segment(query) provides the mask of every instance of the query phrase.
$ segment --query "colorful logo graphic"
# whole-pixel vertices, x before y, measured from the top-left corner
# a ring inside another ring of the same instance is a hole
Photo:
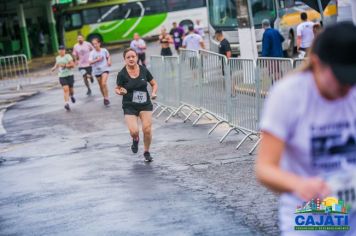
[[[310,200],[309,202],[304,202],[303,205],[297,207],[295,214],[296,214],[295,221],[295,230],[321,230],[344,231],[350,229],[349,222],[348,213],[350,208],[343,200],[339,200],[334,197],[328,197],[323,200],[319,199],[320,198]]]

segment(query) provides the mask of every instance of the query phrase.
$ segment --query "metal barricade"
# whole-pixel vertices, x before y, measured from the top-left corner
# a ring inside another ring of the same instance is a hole
[[[157,82],[158,86],[162,86],[161,85],[163,82],[163,76],[164,66],[163,57],[161,56],[151,56],[150,58],[150,62],[151,68],[150,66],[150,71],[153,77]],[[156,106],[154,110],[153,109],[153,113],[160,109],[163,109],[164,97],[162,93],[161,95],[161,89],[158,89],[157,100],[153,101],[153,102]]]
[[[297,68],[301,66],[302,66],[305,62],[306,64],[307,58],[299,59],[301,58],[295,58],[294,61],[294,65],[293,63],[294,68]]]
[[[222,143],[228,135],[233,131],[244,134],[244,137],[236,148],[240,147],[242,143],[253,135],[258,136],[258,120],[259,104],[257,100],[259,95],[257,91],[255,72],[255,64],[254,60],[233,58],[228,60],[230,78],[232,87],[229,93],[231,101],[231,118],[229,122],[232,126],[220,140]]]
[[[256,75],[259,80],[260,84],[260,92],[263,97],[267,96],[268,91],[273,84],[284,77],[285,77],[285,75],[293,70],[293,61],[292,59],[282,58],[264,58],[262,57],[257,59],[256,64],[257,72],[256,70]]]
[[[203,111],[197,119],[193,122],[194,126],[204,115],[209,114],[216,118],[218,121],[211,131],[208,133],[211,133],[219,124],[223,123],[227,123],[230,118],[230,113],[229,108],[231,108],[230,103],[229,105],[230,100],[231,82],[228,78],[230,76],[227,64],[227,58],[223,55],[204,50],[200,50],[201,71],[200,84],[200,106]]]
[[[22,85],[31,83],[31,81],[29,75],[29,70],[27,61],[27,57],[23,54],[19,54],[21,55],[14,55],[10,56],[0,57],[0,84],[2,87],[7,86],[12,86],[16,85],[19,89]]]
[[[162,97],[161,101],[162,101],[164,107],[161,111],[157,116],[158,117],[165,112],[170,113],[166,120],[166,122],[171,118],[178,108],[180,104],[179,100],[179,62],[179,58],[175,56],[168,56],[163,58],[163,68],[159,86],[159,92]]]
[[[184,122],[186,122],[190,117],[193,113],[200,115],[200,97],[201,91],[200,93],[201,88],[200,79],[201,74],[200,73],[200,67],[199,63],[200,63],[198,51],[185,49],[181,49],[179,57],[179,69],[180,73],[179,90],[179,95],[181,104],[179,108],[172,114],[174,116],[186,108],[191,111],[185,116]]]

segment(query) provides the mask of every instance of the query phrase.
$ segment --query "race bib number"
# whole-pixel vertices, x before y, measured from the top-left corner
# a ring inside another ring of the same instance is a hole
[[[133,100],[131,100],[135,103],[146,103],[147,101],[147,94],[146,92],[138,91],[134,91],[133,94]]]
[[[351,171],[352,170],[345,170],[337,173],[338,174],[333,175],[327,179],[327,182],[331,189],[332,193],[332,195],[336,197],[340,200],[343,200],[350,208],[350,212],[355,212],[356,210],[356,175],[355,170]]]

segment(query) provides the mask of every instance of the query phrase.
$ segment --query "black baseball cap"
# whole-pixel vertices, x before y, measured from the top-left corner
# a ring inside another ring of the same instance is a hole
[[[321,33],[316,37],[312,51],[312,52],[318,56],[322,62],[330,66],[334,74],[338,81],[342,84],[352,85],[356,85],[356,27],[353,23],[349,22],[341,22],[328,27]]]
[[[59,45],[58,49],[61,50],[65,50],[65,46],[63,45]]]

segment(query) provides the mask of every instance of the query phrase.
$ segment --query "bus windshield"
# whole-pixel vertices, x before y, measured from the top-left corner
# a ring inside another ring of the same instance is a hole
[[[252,0],[251,3],[252,12],[254,25],[256,26],[260,26],[263,20],[266,19],[267,19],[272,23],[276,16],[276,12],[273,0]]]
[[[210,24],[215,28],[237,28],[236,1],[237,0],[210,0],[209,3],[209,12]]]
[[[209,12],[209,17],[210,23],[215,29],[219,28],[220,29],[230,29],[232,30],[237,28],[236,0],[208,0]],[[251,4],[253,19],[255,25],[261,25],[262,19],[268,19],[272,22],[276,15],[275,7],[273,0],[252,0]]]

